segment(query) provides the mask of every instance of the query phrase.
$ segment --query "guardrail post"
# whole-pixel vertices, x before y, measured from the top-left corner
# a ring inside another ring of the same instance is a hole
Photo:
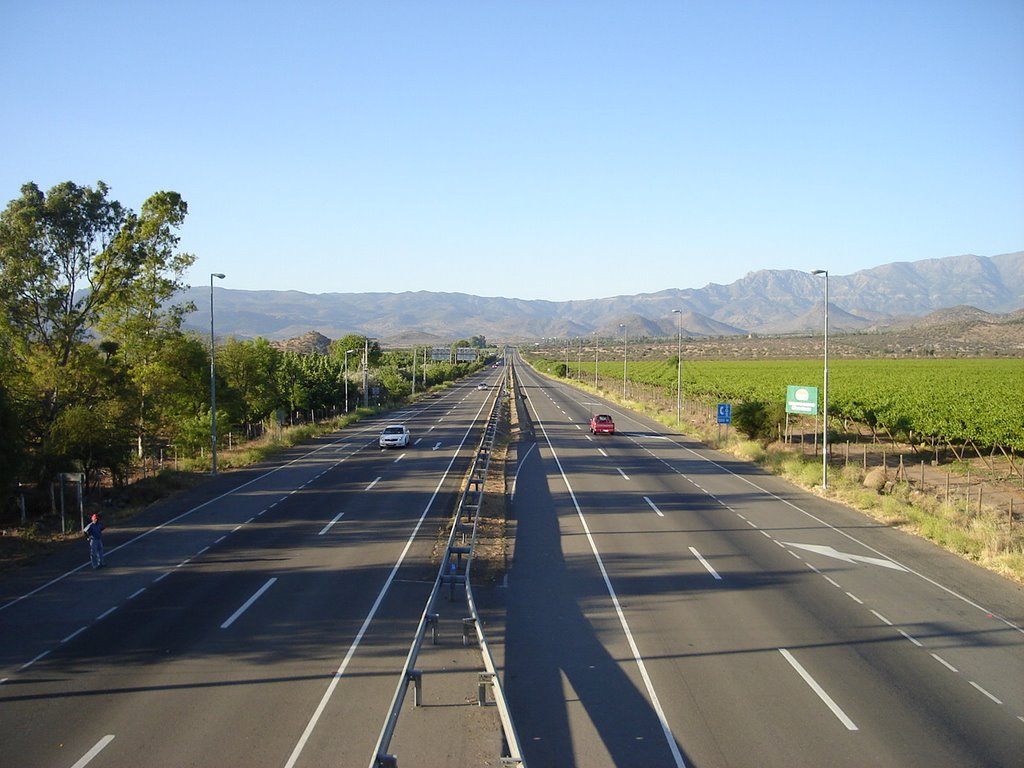
[[[421,706],[422,688],[422,671],[418,669],[413,669],[408,672],[407,683],[411,681],[414,685],[414,706],[417,707]]]
[[[487,705],[487,687],[493,684],[494,678],[493,673],[487,672],[480,672],[478,679],[478,706],[482,707]]]
[[[463,618],[463,642],[464,646],[468,646],[470,633],[474,631],[476,623],[474,617]]]
[[[431,630],[431,638],[432,644],[436,645],[438,640],[439,622],[439,614],[434,613],[427,616],[427,625]]]
[[[398,761],[396,756],[388,755],[378,755],[376,761],[377,768],[398,768]]]

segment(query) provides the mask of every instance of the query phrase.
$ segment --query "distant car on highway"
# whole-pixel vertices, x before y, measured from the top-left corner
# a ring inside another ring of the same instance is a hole
[[[407,427],[399,424],[386,426],[379,436],[379,444],[380,448],[401,447],[405,447],[409,445],[411,435]]]
[[[607,414],[597,414],[592,417],[590,423],[590,430],[592,434],[615,434],[615,425],[612,417]]]
[[[481,383],[477,385],[477,390],[488,390],[489,388],[488,384]]]

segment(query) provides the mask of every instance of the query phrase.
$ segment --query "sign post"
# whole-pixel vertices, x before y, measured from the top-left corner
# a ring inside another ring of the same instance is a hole
[[[818,391],[817,387],[790,385],[787,386],[786,405],[786,412],[791,413],[805,415],[817,415],[818,411]]]
[[[786,424],[787,442],[789,438],[789,414],[818,416],[818,388],[811,386],[787,385],[786,408],[787,420]],[[803,435],[801,431],[801,446],[803,443]],[[817,432],[815,428],[815,441],[817,437]]]
[[[717,422],[719,426],[719,439],[721,439],[721,425],[726,424],[726,434],[728,434],[728,425],[731,424],[731,403],[721,403],[717,405]]]

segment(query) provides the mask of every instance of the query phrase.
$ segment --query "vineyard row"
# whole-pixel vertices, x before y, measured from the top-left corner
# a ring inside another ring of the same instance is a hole
[[[829,363],[829,417],[849,419],[896,434],[911,435],[947,443],[1024,452],[1024,359],[952,360],[843,360]],[[684,361],[682,367],[682,398],[721,402],[784,402],[788,385],[817,386],[822,397],[823,366],[820,360]],[[676,361],[629,361],[625,368],[627,381],[662,387],[668,395],[675,397],[678,371]],[[569,359],[568,373],[573,376],[594,376],[595,362]],[[623,377],[622,359],[596,363],[600,377]],[[552,371],[566,363],[547,358],[545,368]]]

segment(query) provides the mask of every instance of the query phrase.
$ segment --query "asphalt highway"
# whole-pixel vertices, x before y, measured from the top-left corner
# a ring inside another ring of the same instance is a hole
[[[607,766],[844,766],[1024,766],[1024,595],[1020,587],[921,541],[702,446],[621,408],[543,377],[519,363],[524,405],[533,433],[520,441],[512,507],[516,521],[515,552],[506,588],[491,595],[488,630],[528,766]],[[595,411],[612,414],[619,431],[615,436],[589,434],[588,420]]]
[[[940,550],[627,412],[519,366],[527,418],[513,479],[514,555],[506,585],[476,592],[528,766],[608,766],[1021,766],[1024,745],[1024,591]],[[223,475],[107,534],[108,568],[90,570],[85,546],[0,580],[0,766],[367,766],[437,569],[430,556],[478,436],[490,392],[476,391],[475,380],[396,415],[320,439],[263,468]],[[409,424],[415,443],[407,449],[378,451],[375,434],[393,420]],[[452,741],[461,731],[458,706],[431,710],[432,737]],[[586,425],[595,411],[613,414],[619,434],[591,436]],[[416,765],[415,744],[406,744],[399,765]]]
[[[0,601],[0,765],[13,767],[274,766],[369,765],[412,637],[437,571],[430,555],[440,526],[445,522],[486,415],[486,402],[495,390],[477,391],[478,378],[406,410],[329,436],[290,452],[284,460],[247,472],[222,474],[175,504],[166,505],[126,527],[106,531],[107,568],[89,569],[86,547],[4,580]],[[375,445],[378,431],[388,422],[406,422],[415,441],[408,448],[382,451]]]

